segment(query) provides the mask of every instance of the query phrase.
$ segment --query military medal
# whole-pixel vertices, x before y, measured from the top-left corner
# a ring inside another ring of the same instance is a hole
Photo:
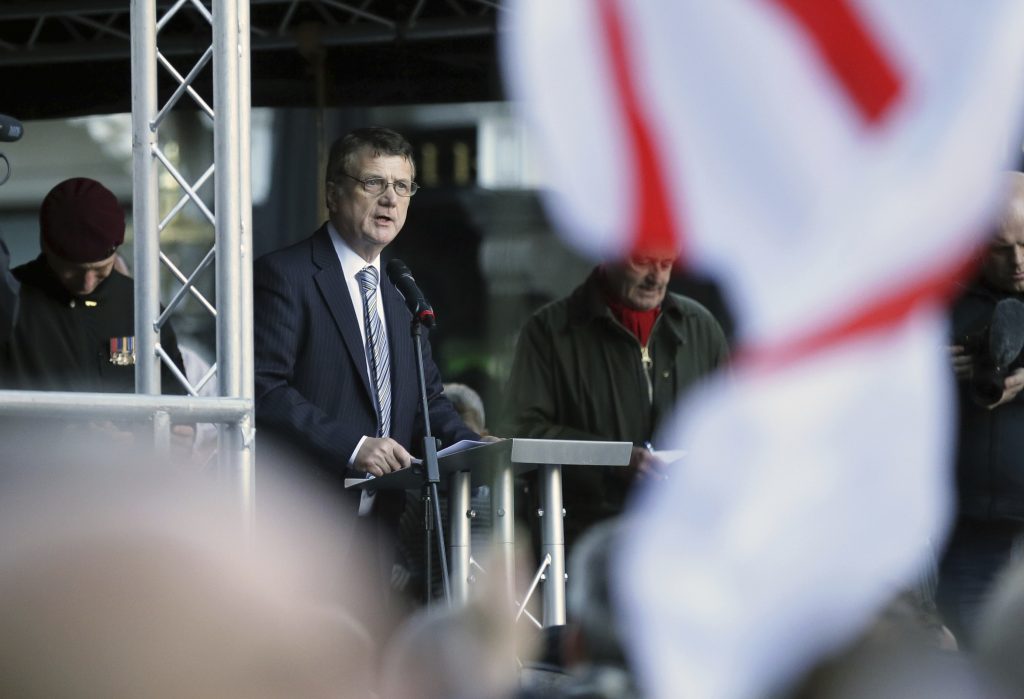
[[[135,357],[134,336],[110,337],[110,362],[115,365],[120,366],[127,366],[135,364]]]

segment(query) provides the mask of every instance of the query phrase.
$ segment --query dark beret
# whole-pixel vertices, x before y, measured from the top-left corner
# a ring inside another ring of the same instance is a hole
[[[40,228],[42,240],[53,253],[64,260],[77,263],[88,263],[103,260],[111,256],[124,241],[125,227],[124,211],[113,193],[97,181],[87,178],[72,178],[58,184],[45,196],[40,209]]]

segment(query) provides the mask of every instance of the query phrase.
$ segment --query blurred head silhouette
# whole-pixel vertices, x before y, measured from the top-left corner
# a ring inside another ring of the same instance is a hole
[[[340,576],[322,561],[337,560],[339,530],[320,507],[299,507],[318,495],[293,482],[261,479],[261,517],[250,531],[235,500],[208,481],[155,467],[152,455],[107,454],[88,463],[74,450],[61,448],[11,466],[9,459],[0,472],[0,695],[16,697],[308,697],[367,696],[370,679],[366,670],[371,650],[368,634],[339,606],[330,603],[329,588]]]

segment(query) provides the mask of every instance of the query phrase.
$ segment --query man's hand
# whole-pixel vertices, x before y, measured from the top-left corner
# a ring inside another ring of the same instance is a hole
[[[1003,393],[999,401],[986,407],[991,410],[1012,400],[1024,389],[1024,368],[1019,368],[1007,376],[1004,380],[1003,389]]]
[[[171,426],[170,431],[170,440],[172,445],[177,448],[184,450],[191,450],[194,444],[196,433],[195,425],[189,424],[176,424]]]
[[[958,380],[962,380],[966,381],[971,379],[973,375],[974,357],[966,352],[965,348],[961,345],[954,345],[949,347],[954,372]]]
[[[179,459],[183,462],[190,460],[195,442],[196,430],[195,425],[189,424],[176,424],[171,426],[169,436],[171,453],[175,459]]]
[[[94,433],[102,435],[104,439],[109,439],[112,444],[121,445],[129,445],[134,443],[135,439],[135,434],[132,430],[123,428],[110,420],[94,420],[87,423],[87,429]],[[76,432],[82,429],[80,425],[71,425],[69,427],[72,432]]]
[[[659,480],[666,477],[665,466],[667,465],[647,448],[634,446],[632,448],[629,467],[635,473],[638,480],[651,479]]]
[[[352,464],[352,468],[378,477],[410,466],[412,458],[408,451],[396,441],[388,437],[380,438],[367,437],[361,445]]]

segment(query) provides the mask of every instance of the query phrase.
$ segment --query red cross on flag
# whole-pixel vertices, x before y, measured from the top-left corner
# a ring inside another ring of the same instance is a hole
[[[734,313],[740,356],[731,376],[686,401],[658,446],[687,449],[688,458],[664,487],[644,494],[618,574],[634,662],[651,697],[761,697],[858,632],[871,614],[920,570],[929,540],[941,542],[950,513],[949,468],[953,414],[943,306],[987,230],[987,217],[1000,196],[1000,172],[1019,139],[1024,63],[1024,3],[1008,0],[517,0],[508,4],[504,58],[508,84],[538,142],[552,187],[547,209],[566,241],[595,258],[606,259],[653,247],[675,248],[688,266],[718,279]]]

